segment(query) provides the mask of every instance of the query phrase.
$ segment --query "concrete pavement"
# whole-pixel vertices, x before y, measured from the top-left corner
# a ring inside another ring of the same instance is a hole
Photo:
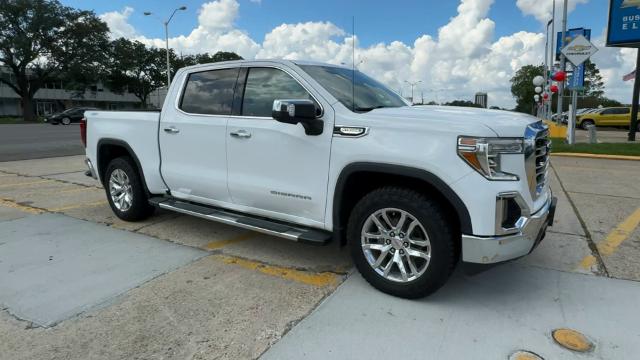
[[[284,359],[325,355],[324,358],[378,358],[394,347],[382,340],[390,338],[408,358],[457,358],[468,354],[478,358],[506,358],[513,350],[524,349],[542,354],[548,359],[583,358],[628,358],[629,351],[637,351],[637,313],[634,302],[640,295],[636,282],[609,279],[607,275],[635,280],[637,266],[633,260],[638,230],[619,241],[640,191],[631,179],[637,171],[629,162],[600,162],[589,159],[552,159],[551,185],[559,199],[556,220],[545,240],[532,254],[509,265],[498,267],[472,278],[456,272],[451,282],[433,297],[415,302],[395,299],[375,291],[354,274],[335,292],[352,268],[347,251],[336,246],[312,247],[161,210],[145,222],[125,223],[114,217],[106,202],[104,191],[97,182],[84,176],[83,156],[0,162],[0,244],[0,253],[11,246],[13,256],[0,257],[0,274],[10,274],[6,268],[34,255],[40,260],[65,259],[68,270],[77,268],[91,254],[105,254],[84,271],[63,276],[69,281],[58,289],[61,296],[84,286],[97,286],[106,296],[75,296],[66,307],[72,309],[46,322],[45,316],[54,315],[56,286],[48,286],[47,277],[65,272],[37,272],[41,278],[32,282],[41,299],[28,298],[27,282],[12,281],[16,296],[9,301],[0,296],[0,359],[119,359],[142,358],[186,359],[235,359],[256,358],[277,343],[264,357]],[[548,333],[557,326],[573,327],[594,339],[597,350],[586,355],[574,355],[552,343]],[[38,230],[53,217],[76,230],[44,233]],[[30,301],[43,315],[31,317],[15,311]],[[150,244],[156,255],[142,251],[138,244]],[[0,287],[10,279],[25,278],[18,274],[0,279]],[[119,284],[118,276],[126,278],[119,291],[111,285]],[[601,255],[598,244],[606,244],[607,255]],[[313,315],[307,317],[325,298],[325,302]],[[591,256],[598,261],[583,266]],[[407,343],[397,334],[406,334]],[[622,331],[623,337],[610,336]]]
[[[640,332],[637,325],[640,320],[640,313],[636,310],[640,287],[639,283],[550,270],[516,264],[499,267],[473,277],[467,277],[458,272],[439,292],[428,298],[416,301],[408,301],[381,294],[373,289],[357,274],[349,278],[337,291],[263,356],[262,360],[299,359],[474,359],[483,360],[508,359],[511,354],[519,350],[531,351],[545,359],[635,359],[640,351]],[[571,328],[580,331],[595,343],[595,350],[586,354],[579,354],[560,347],[551,339],[551,331],[559,328]]]

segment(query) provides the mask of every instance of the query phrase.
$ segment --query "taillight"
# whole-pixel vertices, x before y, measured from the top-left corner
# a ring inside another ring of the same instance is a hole
[[[87,131],[87,121],[86,117],[83,117],[80,121],[80,130],[81,140],[83,144],[83,145],[86,149]]]

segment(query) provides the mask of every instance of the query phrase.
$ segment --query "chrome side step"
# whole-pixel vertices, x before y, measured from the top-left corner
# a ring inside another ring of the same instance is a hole
[[[233,212],[218,208],[202,205],[165,197],[154,197],[149,200],[150,204],[161,208],[210,220],[259,232],[270,235],[276,236],[295,241],[318,245],[324,245],[331,241],[332,236],[331,232],[308,228],[276,221]]]

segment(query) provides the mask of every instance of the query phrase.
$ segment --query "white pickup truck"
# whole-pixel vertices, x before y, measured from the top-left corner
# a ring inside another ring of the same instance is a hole
[[[366,280],[381,291],[405,298],[423,297],[443,286],[457,263],[490,265],[528,255],[544,236],[546,228],[552,223],[555,205],[547,177],[549,143],[547,127],[536,118],[512,112],[437,106],[411,106],[400,96],[364,74],[345,67],[313,62],[271,60],[227,62],[186,67],[177,72],[160,112],[87,111],[81,129],[90,175],[102,182],[113,212],[122,220],[135,221],[149,217],[157,207],[307,243],[324,244],[332,241],[349,246],[355,265]]]

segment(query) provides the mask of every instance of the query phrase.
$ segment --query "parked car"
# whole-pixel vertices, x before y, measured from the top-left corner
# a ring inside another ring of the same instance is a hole
[[[323,245],[331,241],[348,246],[357,269],[370,284],[382,291],[399,297],[414,298],[428,295],[442,286],[460,261],[468,268],[499,263],[528,255],[544,237],[546,229],[553,221],[556,201],[549,187],[548,172],[549,148],[548,127],[534,117],[507,111],[435,106],[415,107],[378,81],[350,68],[313,62],[272,60],[268,61],[237,61],[193,66],[178,70],[160,112],[134,112],[87,111],[81,130],[89,173],[103,184],[112,210],[121,220],[136,221],[149,217],[157,207],[305,243]]]
[[[630,128],[631,120],[631,107],[611,107],[609,108],[604,108],[594,112],[582,114],[576,117],[576,126],[586,129],[592,125],[599,126],[622,127]],[[640,123],[637,128],[640,132]]]
[[[45,117],[44,121],[52,124],[53,125],[63,124],[64,125],[68,125],[75,122],[79,122],[84,116],[84,112],[87,110],[97,110],[97,108],[91,107],[74,107],[66,110],[60,113],[55,114],[51,115]]]

